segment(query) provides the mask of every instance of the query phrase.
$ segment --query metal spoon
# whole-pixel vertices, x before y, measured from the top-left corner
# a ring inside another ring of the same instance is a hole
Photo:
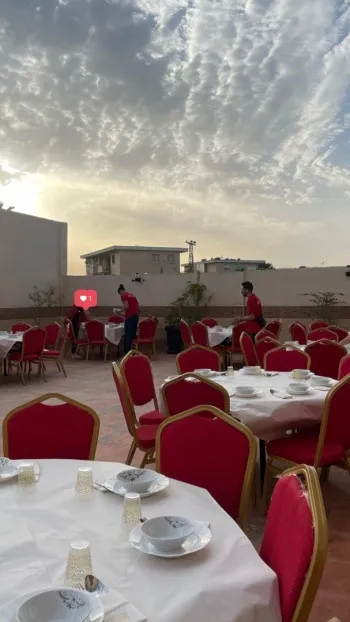
[[[84,583],[84,588],[87,592],[96,594],[96,596],[100,596],[104,593],[108,592],[109,591],[107,587],[103,582],[93,575],[88,574],[85,578]]]

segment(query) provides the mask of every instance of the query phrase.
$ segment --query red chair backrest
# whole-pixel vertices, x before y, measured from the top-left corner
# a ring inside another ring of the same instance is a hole
[[[31,328],[31,325],[27,323],[23,322],[21,322],[14,324],[11,328],[11,332],[14,333],[20,332],[24,332]]]
[[[342,446],[348,451],[350,448],[350,418],[349,414],[350,394],[350,378],[348,375],[336,385],[329,393],[326,398],[324,406],[320,434],[320,438],[325,432],[324,443],[329,443]]]
[[[109,317],[108,318],[108,323],[120,324],[124,323],[124,319],[122,316],[118,315],[113,315]]]
[[[319,328],[309,332],[308,337],[308,341],[317,341],[323,339],[325,339],[338,342],[339,340],[338,335],[334,332],[330,330],[327,328]]]
[[[154,339],[155,337],[158,321],[154,318],[146,318],[142,320],[141,320],[138,325],[138,337],[141,339]]]
[[[180,331],[184,347],[188,347],[192,342],[192,336],[190,326],[183,320],[181,320],[179,324]]]
[[[73,342],[76,340],[74,331],[72,323],[70,319],[66,317],[63,317],[63,324],[64,326],[68,326],[69,330],[68,331],[68,339]]]
[[[274,339],[269,337],[264,338],[259,340],[255,343],[255,349],[257,356],[258,360],[258,364],[263,367],[266,353],[276,348],[281,345],[278,341]]]
[[[257,343],[258,341],[267,337],[274,339],[276,339],[275,335],[271,332],[265,328],[264,328],[258,332],[255,337],[255,342]]]
[[[232,331],[232,352],[236,353],[240,353],[241,351],[240,337],[245,331],[247,326],[247,322],[242,322],[238,324],[233,326]]]
[[[121,377],[120,371],[116,363],[112,363],[112,374],[113,378],[118,394],[124,417],[129,432],[133,437],[135,433],[135,428],[136,418],[135,414],[130,403],[130,399],[124,385],[122,375]]]
[[[203,318],[201,321],[201,323],[208,327],[212,328],[216,326],[217,326],[217,322],[215,319],[211,318]]]
[[[329,323],[325,321],[319,320],[315,320],[317,321],[313,321],[310,325],[310,331],[316,330],[320,328],[327,328],[329,325]]]
[[[280,599],[281,615],[282,622],[292,622],[305,583],[310,586],[311,597],[307,604],[305,595],[305,605],[311,607],[313,598],[318,586],[317,582],[312,584],[308,575],[309,570],[319,574],[318,580],[320,580],[326,556],[326,547],[325,538],[319,539],[320,530],[326,538],[327,531],[324,510],[321,505],[322,501],[321,492],[317,496],[319,511],[316,515],[316,506],[310,504],[310,490],[305,492],[303,485],[296,474],[287,474],[278,480],[273,493],[268,513],[260,551],[261,559],[277,574]],[[319,551],[321,568],[317,564],[314,555],[316,547],[320,547]],[[304,617],[297,617],[300,622],[308,619],[308,611]],[[315,487],[319,485],[315,475],[313,479]]]
[[[26,331],[23,335],[22,344],[22,356],[24,357],[28,355],[36,355],[41,356],[42,352],[44,348],[46,337],[46,333],[44,329],[37,327],[32,327]]]
[[[206,489],[225,511],[234,519],[238,519],[241,499],[246,485],[251,482],[247,469],[251,470],[251,465],[255,460],[254,436],[250,433],[246,434],[243,427],[232,420],[227,421],[227,416],[216,409],[212,409],[212,418],[205,417],[206,412],[200,409],[193,409],[185,414],[168,420],[161,427],[158,434],[156,447],[157,461],[157,471],[171,478]],[[250,481],[245,480],[247,474]]]
[[[333,341],[322,340],[320,341],[316,341],[306,346],[305,350],[309,355],[311,359],[311,365],[310,367],[311,371],[317,375],[329,377],[334,379],[338,379],[339,371],[339,367],[341,360],[347,353],[346,348]]]
[[[244,359],[245,365],[248,366],[255,366],[259,365],[258,357],[257,356],[254,343],[251,337],[247,332],[242,332],[240,339],[240,344]]]
[[[64,459],[87,460],[94,459],[100,423],[96,412],[84,405],[62,395],[54,393],[48,393],[11,411],[4,419],[3,426],[4,452],[12,459]],[[61,401],[53,405],[44,403],[52,399]]]
[[[229,396],[227,392],[223,387],[219,386],[204,378],[200,377],[195,374],[185,374],[175,379],[171,380],[163,385],[161,390],[164,405],[165,405],[170,416],[184,412],[195,407],[208,405],[213,406],[229,414]]]
[[[142,406],[147,404],[156,398],[156,395],[151,364],[148,358],[144,355],[142,353],[131,351],[122,360],[119,368],[126,387],[128,388],[132,403],[137,406]]]
[[[309,357],[306,353],[294,348],[290,348],[289,346],[281,346],[266,353],[264,360],[264,369],[267,371],[286,372],[290,372],[296,369],[309,369],[311,361]]]
[[[339,336],[338,337],[338,341],[341,341],[349,336],[349,332],[346,330],[342,328],[332,325],[327,328]]]
[[[299,323],[300,322],[296,322],[291,324],[289,328],[290,334],[292,341],[296,341],[297,342],[301,345],[306,345],[307,343],[307,332],[306,327]]]
[[[276,320],[272,320],[268,322],[264,328],[266,330],[273,334],[276,339],[278,339],[279,338],[282,327],[282,322],[281,318]]]
[[[214,350],[201,346],[195,345],[189,347],[178,355],[176,360],[179,373],[182,374],[195,371],[197,369],[210,369],[214,371],[220,371],[221,365],[220,355]]]
[[[341,360],[339,366],[339,370],[338,379],[340,380],[349,374],[350,374],[350,354],[346,354]]]
[[[46,333],[45,348],[51,347],[55,347],[57,343],[61,328],[61,327],[56,321],[45,326],[44,329]]]
[[[195,322],[191,325],[191,329],[193,337],[194,343],[200,345],[204,346],[209,347],[208,335],[207,326],[198,321],[199,322]]]
[[[88,341],[91,342],[97,341],[102,342],[105,340],[104,325],[101,321],[97,320],[91,320],[85,323],[85,329]]]

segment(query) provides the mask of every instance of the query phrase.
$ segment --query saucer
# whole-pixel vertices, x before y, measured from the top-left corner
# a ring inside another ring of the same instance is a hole
[[[212,533],[207,523],[197,521],[193,521],[195,528],[194,533],[189,536],[177,551],[165,552],[159,550],[144,538],[142,539],[141,524],[136,526],[131,532],[129,537],[129,541],[133,548],[137,549],[139,551],[152,556],[164,558],[177,558],[186,556],[196,552],[206,547],[212,539]]]
[[[151,483],[149,488],[147,492],[140,493],[140,498],[145,498],[157,493],[163,490],[168,487],[169,483],[169,479],[164,476],[159,474],[157,478]],[[112,476],[103,481],[103,486],[110,491],[120,496],[124,497],[128,492],[117,479],[117,476]]]
[[[310,386],[305,390],[307,391],[295,391],[289,388],[286,389],[286,392],[291,395],[301,397],[310,395],[313,391]]]
[[[41,593],[46,590],[41,590],[18,597],[12,600],[0,607],[0,622],[18,622],[17,614],[20,606],[30,597]],[[86,620],[86,622],[102,622],[105,616],[105,612],[103,604],[100,598],[89,593],[91,601],[92,608],[89,616]]]
[[[255,388],[254,393],[248,395],[246,394],[238,393],[236,390],[232,397],[242,399],[250,399],[258,397],[260,397],[262,393],[262,390],[256,389]]]

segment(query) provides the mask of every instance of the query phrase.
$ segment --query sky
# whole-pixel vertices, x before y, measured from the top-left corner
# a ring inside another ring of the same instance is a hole
[[[278,266],[350,264],[349,236],[350,226],[350,2],[343,0],[63,0],[0,0],[0,199],[19,211],[69,222],[69,271],[83,274],[85,267],[79,255],[115,244],[174,245],[182,247],[187,239],[197,240],[196,258],[219,256],[267,260]]]

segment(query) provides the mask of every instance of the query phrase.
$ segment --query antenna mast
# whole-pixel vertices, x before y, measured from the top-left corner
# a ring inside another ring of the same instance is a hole
[[[196,241],[192,240],[188,241],[186,241],[186,243],[189,247],[189,272],[194,272],[194,248],[196,245]]]

